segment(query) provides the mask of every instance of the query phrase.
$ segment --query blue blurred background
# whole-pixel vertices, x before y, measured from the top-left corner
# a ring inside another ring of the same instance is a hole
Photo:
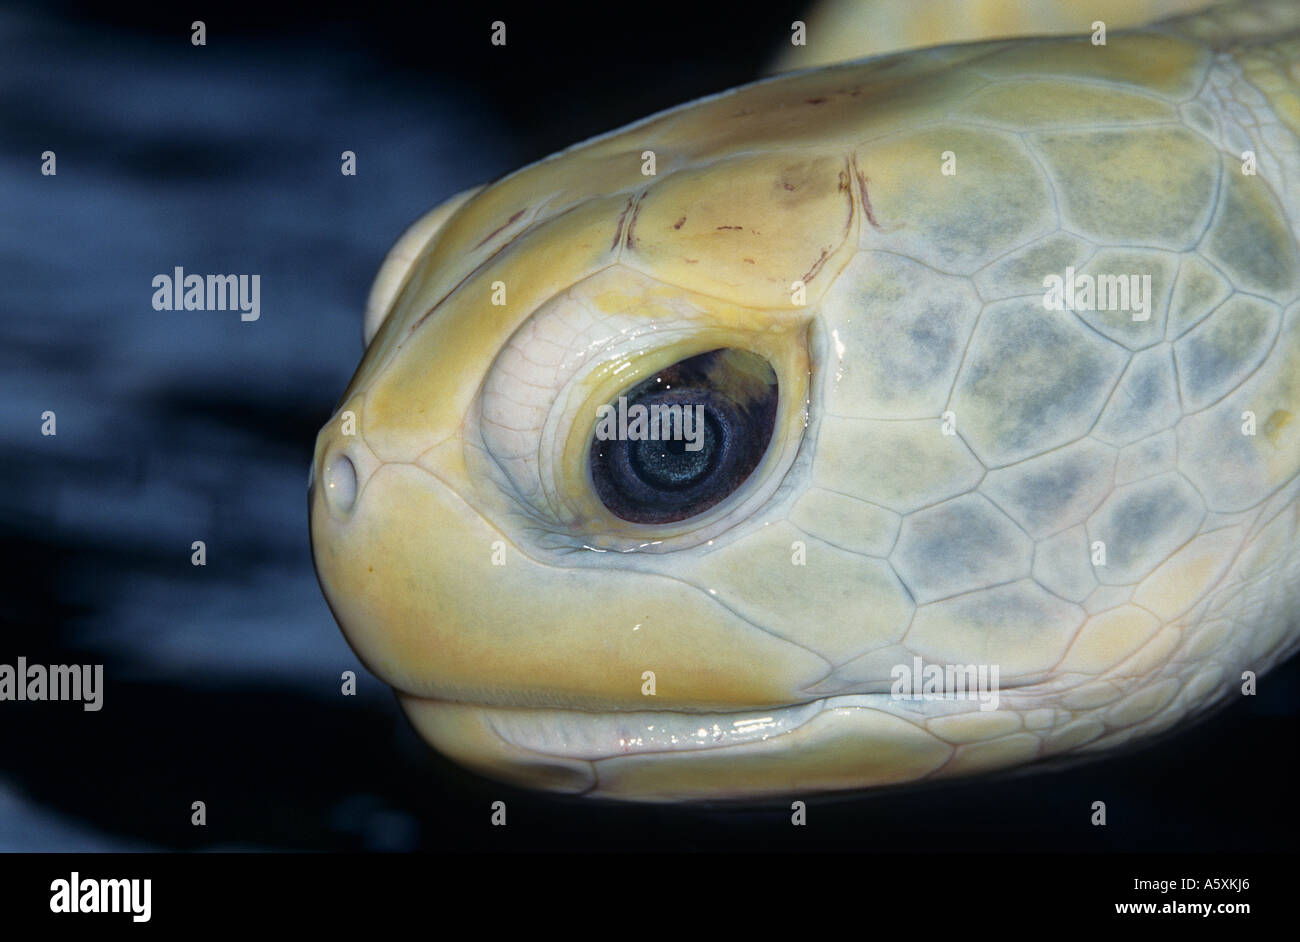
[[[0,663],[104,663],[104,710],[91,714],[69,703],[0,703],[0,850],[260,849],[289,850],[800,848],[818,846],[850,850],[1281,849],[1295,831],[1284,765],[1296,744],[1297,664],[1264,679],[1259,696],[1144,751],[1056,771],[813,801],[815,829],[790,829],[785,804],[681,809],[622,807],[529,795],[476,778],[428,751],[409,729],[387,687],[365,672],[343,640],[316,586],[307,541],[305,484],[312,443],[361,355],[360,317],[372,274],[403,227],[444,198],[576,141],[676,103],[754,78],[787,32],[800,4],[776,2],[757,14],[749,5],[612,4],[604,14],[565,16],[540,3],[410,10],[378,4],[304,11],[250,2],[192,14],[148,3],[126,10],[60,3],[0,6],[0,393]],[[178,266],[190,272],[261,274],[261,319],[243,324],[237,312],[153,311],[151,279]],[[1112,827],[1088,828],[1087,807],[1098,797],[1109,802]],[[510,801],[511,828],[488,828],[488,803]],[[492,19],[508,22],[508,47],[487,44]],[[358,672],[358,697],[339,695],[342,671]],[[205,18],[208,46],[190,45],[190,21]],[[341,151],[357,153],[357,176],[339,174]],[[206,802],[208,826],[190,826],[190,804]],[[207,542],[207,566],[190,565],[192,541]],[[44,150],[57,153],[57,177],[39,173]],[[57,437],[39,434],[44,411],[57,413]]]

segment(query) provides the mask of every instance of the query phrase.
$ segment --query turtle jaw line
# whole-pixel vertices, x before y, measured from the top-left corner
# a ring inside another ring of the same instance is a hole
[[[866,709],[898,715],[900,704],[889,692],[835,695],[775,707],[703,712],[662,709],[631,711],[593,711],[568,708],[499,706],[479,703],[458,703],[405,694],[403,698],[427,708],[473,711],[480,723],[511,748],[560,759],[595,761],[619,756],[706,751],[763,742],[795,731],[824,712],[845,709]]]
[[[471,711],[482,725],[510,748],[561,759],[596,760],[623,755],[707,750],[765,740],[795,730],[821,711],[824,698],[784,706],[705,712],[666,709],[628,710],[586,710],[573,708],[504,706],[479,703],[463,703],[403,695],[409,702],[437,710]]]

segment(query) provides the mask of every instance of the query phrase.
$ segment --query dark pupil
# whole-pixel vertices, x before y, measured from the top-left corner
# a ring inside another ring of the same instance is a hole
[[[634,522],[655,524],[681,520],[701,513],[733,493],[757,466],[767,448],[774,425],[778,398],[776,376],[765,360],[746,350],[721,349],[685,359],[623,393],[610,407],[615,434],[610,438],[611,425],[598,422],[592,444],[590,463],[593,487],[605,506],[618,517]]]
[[[671,440],[666,442],[646,441],[630,442],[629,461],[635,473],[650,486],[671,490],[691,486],[707,475],[715,466],[721,433],[716,419],[705,410],[701,448],[697,451],[689,451],[685,440]]]

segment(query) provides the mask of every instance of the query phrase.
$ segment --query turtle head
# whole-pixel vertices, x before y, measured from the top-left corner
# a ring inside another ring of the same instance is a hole
[[[827,673],[827,659],[800,639],[801,602],[825,591],[819,580],[790,577],[793,531],[785,519],[796,476],[807,472],[812,361],[829,340],[814,329],[812,315],[823,292],[854,249],[863,195],[849,160],[795,156],[745,158],[645,179],[636,160],[618,196],[554,197],[545,209],[518,197],[539,188],[510,179],[428,214],[401,239],[380,271],[367,314],[368,350],[350,387],[317,440],[310,507],[314,558],[325,594],[347,638],[370,669],[395,687],[417,727],[435,746],[477,769],[524,783],[579,792],[593,787],[597,761],[626,756],[634,778],[677,754],[696,766],[697,750],[749,750],[810,720],[808,686]],[[785,598],[776,614],[735,602],[736,575]],[[731,773],[705,791],[744,791]]]
[[[1008,767],[1155,732],[1229,692],[1222,678],[1272,663],[1295,638],[1297,438],[1300,315],[1294,235],[1266,181],[1231,173],[1205,135],[1177,125],[1177,102],[1201,89],[1210,54],[1171,36],[1115,38],[1103,60],[1086,40],[957,47],[755,84],[585,143],[436,209],[398,243],[371,293],[365,358],[316,444],[310,510],[314,559],[329,605],[363,663],[391,686],[422,736],[454,759],[496,778],[562,791],[644,799],[758,795],[878,785]],[[1143,317],[1116,306],[1051,307],[1043,288],[1062,276],[1140,289]],[[1078,88],[1077,73],[1133,89]],[[1073,127],[1085,104],[1100,127]],[[1260,434],[1237,430],[1258,409]]]

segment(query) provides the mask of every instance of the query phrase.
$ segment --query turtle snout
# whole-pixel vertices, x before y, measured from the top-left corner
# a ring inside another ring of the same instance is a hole
[[[332,512],[344,515],[349,514],[354,506],[358,489],[358,476],[355,463],[345,450],[341,450],[324,461],[321,473],[321,482],[323,499]]]
[[[308,490],[309,525],[312,556],[320,584],[342,626],[350,620],[339,614],[346,601],[359,590],[354,578],[357,560],[365,559],[371,568],[362,567],[362,571],[371,573],[380,548],[374,541],[382,538],[388,521],[380,471],[385,465],[370,449],[364,439],[336,421],[331,421],[319,434],[309,475]]]
[[[381,463],[373,454],[359,435],[345,433],[333,427],[338,423],[330,423],[319,436],[309,479],[309,502],[315,508],[318,504],[337,522],[344,522],[352,516],[367,481]]]

